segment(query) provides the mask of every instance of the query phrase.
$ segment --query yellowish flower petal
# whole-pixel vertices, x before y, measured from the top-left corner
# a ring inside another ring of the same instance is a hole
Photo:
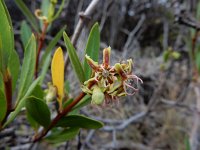
[[[62,110],[62,102],[64,95],[64,61],[63,52],[60,46],[55,52],[52,60],[51,69],[53,85],[56,86],[58,94],[58,99],[60,111]]]

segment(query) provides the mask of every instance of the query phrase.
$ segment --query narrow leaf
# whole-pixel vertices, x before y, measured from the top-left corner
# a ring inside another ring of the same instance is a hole
[[[31,126],[32,127],[36,130],[38,130],[38,129],[40,126],[33,118],[27,111],[26,115],[27,119]]]
[[[91,103],[91,96],[89,95],[87,95],[83,97],[78,104],[74,107],[73,107],[72,111],[77,110],[78,110],[83,107],[90,103]]]
[[[23,46],[25,48],[31,36],[32,32],[29,26],[26,21],[22,21],[20,31],[20,35]]]
[[[10,16],[3,0],[1,0],[0,3],[0,11],[1,9],[0,18],[0,24],[1,22],[0,29],[0,71],[2,71],[4,75],[4,73],[8,65],[8,61],[10,56],[11,51],[14,49],[14,37],[13,28],[11,22]]]
[[[85,56],[86,54],[91,57],[90,58],[96,62],[98,62],[99,53],[100,45],[100,36],[99,27],[98,23],[95,23],[92,28],[90,32],[89,37],[87,42],[85,52]],[[86,57],[84,60],[84,69],[86,77],[86,81],[87,80],[90,78],[91,74],[91,69],[87,62]]]
[[[18,79],[20,66],[20,62],[19,57],[16,51],[14,50],[12,50],[11,53],[9,60],[9,62],[8,66],[11,74],[12,80],[12,90],[14,93],[16,85]]]
[[[61,130],[54,133],[53,133],[44,139],[46,140],[46,141],[50,143],[55,144],[68,141],[69,140],[74,138],[79,132],[79,128],[72,127],[72,128]]]
[[[23,1],[24,0],[15,0],[15,2],[22,12],[26,17],[27,19],[30,23],[36,32],[39,32],[39,29],[37,24],[36,17],[34,17],[34,15],[32,13]]]
[[[7,104],[5,96],[3,91],[0,89],[0,124],[1,122],[4,118],[6,114],[7,108],[6,104],[7,106]]]
[[[45,60],[43,64],[43,68],[42,66],[40,75],[41,76],[40,85],[42,85],[44,81],[46,75],[50,65],[51,59],[51,54],[49,54],[47,58]]]
[[[40,99],[32,96],[32,97],[27,98],[26,101],[26,105],[25,103],[27,111],[31,116],[34,120],[46,128],[49,126],[51,120],[50,119],[50,112],[48,107],[46,103]]]
[[[4,86],[2,74],[0,74],[0,90],[4,91],[2,90],[4,90]]]
[[[40,78],[37,78],[37,79],[33,81],[33,82],[28,89],[28,90],[24,96],[19,102],[16,106],[15,110],[11,113],[7,121],[4,125],[3,127],[4,127],[13,121],[19,113],[24,106],[25,108],[25,101],[27,97],[31,95],[31,94],[39,83],[40,82]]]
[[[62,102],[64,95],[64,59],[63,52],[60,46],[55,52],[53,57],[51,65],[51,69],[53,85],[57,87],[58,100],[60,108],[61,111],[62,107]]]
[[[65,32],[64,31],[63,35],[65,43],[69,57],[72,65],[73,69],[75,72],[80,82],[83,83],[85,80],[85,75],[83,69],[83,68],[79,59],[75,50],[75,49],[72,44],[69,38]]]
[[[59,121],[56,126],[61,127],[75,127],[89,129],[97,129],[103,127],[103,123],[92,119],[82,115],[70,115],[65,117],[64,117],[61,119]]]
[[[18,95],[17,102],[23,97],[26,92],[28,88],[31,84],[33,79],[35,66],[36,58],[36,43],[34,35],[32,35],[27,45],[25,52],[23,63],[22,67],[21,72],[19,83],[19,90]]]

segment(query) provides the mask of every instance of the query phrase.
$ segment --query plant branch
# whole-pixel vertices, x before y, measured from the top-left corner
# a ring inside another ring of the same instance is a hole
[[[200,119],[200,97],[199,86],[195,85],[194,86],[194,91],[196,95],[196,109],[198,109],[194,112],[193,121],[193,125],[191,129],[190,137],[189,141],[190,139],[190,144],[191,150],[197,150],[198,148],[198,137],[199,131],[200,121],[199,117]]]
[[[42,47],[43,47],[46,34],[47,29],[49,24],[48,22],[44,22],[42,32],[40,36],[39,37],[38,47],[36,60],[35,73],[35,78],[39,77],[38,76],[38,71],[39,63],[39,59]]]
[[[34,142],[40,141],[48,132],[49,131],[53,128],[62,117],[66,116],[79,101],[83,98],[86,94],[82,92],[74,101],[65,108],[64,108],[62,112],[58,114],[57,115],[52,121],[48,128],[42,130],[40,135],[39,133],[38,136],[35,137],[33,141]]]

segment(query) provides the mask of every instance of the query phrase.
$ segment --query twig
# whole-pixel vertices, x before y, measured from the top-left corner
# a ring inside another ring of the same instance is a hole
[[[173,107],[173,106],[187,109],[189,112],[194,112],[195,108],[194,107],[190,107],[187,105],[181,104],[180,101],[176,101],[172,100],[161,99],[161,102],[165,104],[171,106],[169,107]]]
[[[123,49],[126,50],[127,50],[132,42],[135,35],[141,27],[145,19],[146,18],[144,14],[143,14],[140,19],[136,26],[130,33],[127,40]]]
[[[75,45],[76,45],[78,38],[83,28],[85,19],[86,18],[90,17],[92,15],[96,8],[98,3],[99,3],[100,0],[92,0],[92,1],[89,5],[85,11],[85,12],[82,13],[79,20],[73,35],[72,38],[72,40],[71,40],[74,46]]]
[[[176,15],[175,21],[180,24],[190,27],[195,29],[200,30],[200,22],[199,22],[196,20],[194,18],[190,13],[185,11],[181,11],[180,14]]]
[[[163,21],[163,50],[166,50],[168,47],[168,38],[169,28],[169,24],[166,19]]]
[[[145,111],[141,112],[135,115],[124,121],[123,122],[123,123],[119,125],[114,127],[115,126],[105,126],[104,125],[103,130],[106,131],[121,130],[125,128],[130,124],[137,121],[145,116],[146,116],[147,112],[148,111]]]
[[[191,150],[197,150],[199,149],[198,144],[199,146],[198,138],[199,132],[198,132],[200,124],[200,93],[199,89],[200,91],[199,87],[195,86],[194,89],[196,96],[196,105],[197,111],[195,111],[194,116],[194,120],[191,133],[190,138],[190,144]]]
[[[95,132],[95,130],[90,130],[88,134],[87,135],[86,139],[81,148],[81,150],[84,150],[85,146],[85,145],[89,145],[90,146],[89,140],[90,142],[90,140],[93,136]]]

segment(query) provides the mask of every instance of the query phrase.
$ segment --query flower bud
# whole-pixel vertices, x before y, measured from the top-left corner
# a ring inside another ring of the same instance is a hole
[[[47,102],[50,102],[54,100],[55,98],[56,100],[57,94],[57,88],[51,84],[49,84],[49,86],[47,90],[46,91],[46,97],[45,98]]]
[[[105,97],[104,94],[98,86],[94,86],[92,97],[92,99],[91,103],[97,105],[99,105],[103,103]]]

